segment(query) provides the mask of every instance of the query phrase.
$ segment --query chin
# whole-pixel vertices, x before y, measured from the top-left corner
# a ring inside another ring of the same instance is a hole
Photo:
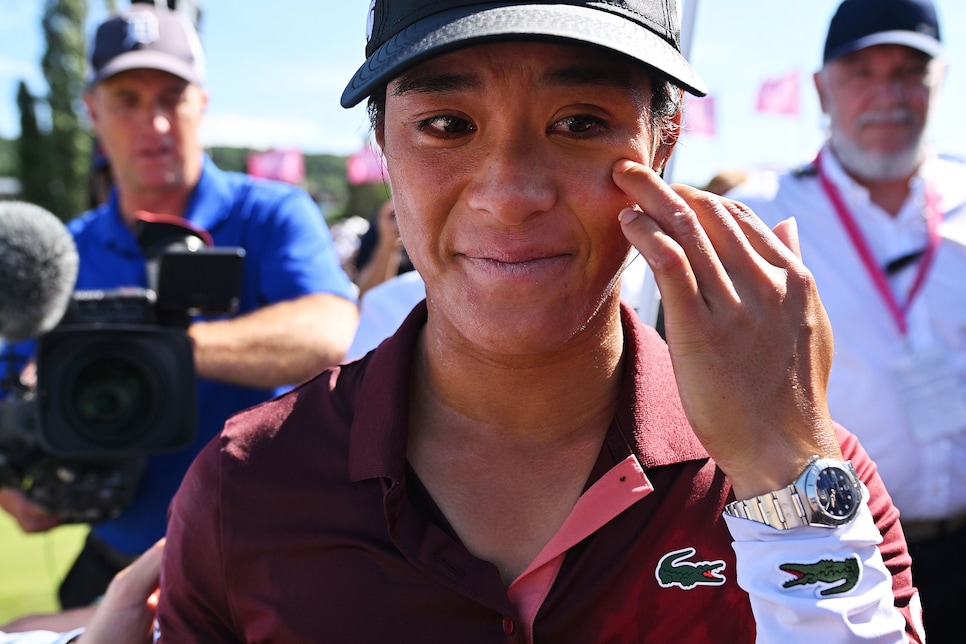
[[[832,136],[831,145],[838,160],[849,173],[859,178],[870,181],[890,181],[905,178],[914,173],[922,161],[924,154],[921,138],[918,138],[903,149],[889,152],[868,150],[843,137]]]

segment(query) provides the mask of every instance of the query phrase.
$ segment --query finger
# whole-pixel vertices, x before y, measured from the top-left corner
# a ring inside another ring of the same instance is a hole
[[[680,194],[695,212],[728,274],[734,279],[749,272],[757,278],[766,277],[771,267],[786,269],[799,265],[800,260],[774,232],[749,208],[742,203],[685,185],[675,184],[670,187]]]
[[[801,251],[789,246],[790,240],[783,239],[765,224],[752,210],[742,203],[723,197],[719,197],[732,215],[752,246],[760,256],[773,265],[782,268],[787,268],[798,266],[801,262]],[[795,239],[795,245],[798,249],[796,226]],[[787,230],[784,226],[782,230]]]
[[[802,255],[797,221],[794,216],[778,223],[773,230],[775,234],[795,255],[801,261]]]
[[[715,256],[733,283],[735,275],[743,275],[750,269],[757,273],[764,267],[758,263],[758,256],[738,222],[733,208],[729,208],[730,204],[718,196],[686,185],[676,184],[669,187],[681,196],[695,214],[698,223],[710,241]]]
[[[619,218],[625,235],[646,261],[658,280],[664,281],[669,284],[674,283],[676,288],[693,296],[698,294],[698,287],[683,250],[672,238],[668,236],[654,220],[646,216],[637,208],[626,208],[620,213]]]
[[[630,242],[637,247],[651,267],[664,304],[666,320],[687,319],[694,323],[691,327],[696,332],[708,318],[709,313],[721,303],[733,304],[738,301],[736,292],[696,214],[686,201],[674,191],[650,168],[624,159],[614,165],[614,181],[639,207],[621,212],[622,230]]]

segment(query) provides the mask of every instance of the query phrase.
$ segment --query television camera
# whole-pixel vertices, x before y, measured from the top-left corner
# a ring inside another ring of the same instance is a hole
[[[23,383],[21,367],[27,355],[7,355],[0,371],[0,390],[7,393],[0,401],[0,486],[18,488],[65,523],[93,523],[118,515],[132,499],[149,455],[182,449],[194,440],[197,429],[196,379],[192,344],[186,330],[193,316],[226,314],[237,310],[245,250],[235,247],[214,247],[206,231],[195,229],[179,218],[140,213],[135,235],[147,261],[147,288],[127,287],[110,290],[71,291],[56,325],[49,329],[40,326],[33,357],[36,373],[36,387]],[[12,313],[16,288],[0,285],[0,335],[9,338],[7,319],[23,312]],[[32,240],[34,259],[48,268],[62,259]],[[17,243],[23,251],[22,235],[4,241],[6,210],[0,209],[0,253]],[[51,319],[50,301],[27,317]],[[5,268],[0,257],[0,273],[31,274],[30,267]],[[33,294],[49,284],[23,284],[21,290]],[[76,266],[76,252],[68,232],[63,228]],[[48,243],[53,238],[46,231],[36,238]],[[69,260],[64,271],[74,285]]]

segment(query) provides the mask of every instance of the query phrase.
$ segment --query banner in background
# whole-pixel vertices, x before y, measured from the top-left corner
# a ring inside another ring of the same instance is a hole
[[[298,185],[305,180],[305,170],[304,157],[299,149],[288,149],[286,150],[271,150],[263,152],[249,154],[247,161],[247,172],[254,177],[276,180]]]
[[[368,183],[381,183],[388,182],[388,174],[385,159],[380,150],[372,145],[367,145],[362,149],[349,156],[346,163],[347,180],[350,185],[358,185]]]
[[[684,128],[686,133],[701,136],[716,136],[716,131],[715,101],[714,96],[697,97],[690,94],[685,94],[684,115]]]
[[[756,111],[794,116],[798,115],[800,111],[800,83],[798,70],[793,70],[784,75],[776,78],[770,78],[763,81],[758,93],[756,105]]]

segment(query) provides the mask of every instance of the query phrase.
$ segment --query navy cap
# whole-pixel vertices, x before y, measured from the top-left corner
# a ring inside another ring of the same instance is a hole
[[[409,68],[425,60],[462,47],[490,41],[527,39],[564,40],[602,47],[654,67],[693,95],[704,96],[708,90],[681,53],[677,0],[522,0],[502,2],[471,0],[371,0],[367,32],[366,61],[351,79],[342,96],[341,105],[346,108],[354,106],[376,89]]]
[[[932,57],[940,56],[942,52],[938,19],[935,8],[930,0],[844,0],[839,6],[831,21],[825,45],[823,62],[828,62],[846,54],[869,46],[885,44],[903,45],[923,52]]]
[[[203,84],[205,76],[205,59],[198,34],[188,18],[182,13],[145,4],[136,4],[127,10],[108,19],[99,26],[95,36],[91,57],[90,86],[118,73],[133,69],[155,69],[167,72],[198,85]]]

